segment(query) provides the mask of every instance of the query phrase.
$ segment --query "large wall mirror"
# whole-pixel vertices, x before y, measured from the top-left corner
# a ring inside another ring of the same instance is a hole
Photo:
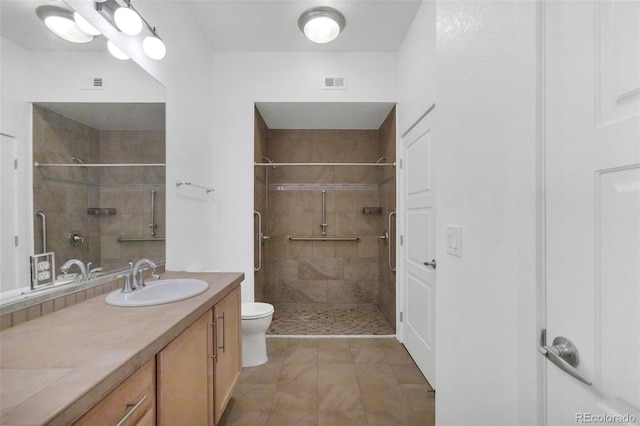
[[[28,163],[25,171],[7,180],[5,174],[11,175],[11,164],[3,162],[0,170],[3,174],[1,232],[2,279],[0,283],[0,306],[33,297],[40,301],[59,286],[67,292],[75,286],[85,286],[104,280],[129,267],[129,263],[145,257],[163,263],[165,248],[165,88],[131,61],[120,61],[108,54],[104,37],[99,35],[89,42],[76,44],[64,40],[50,32],[37,12],[39,7],[50,6],[71,10],[63,1],[1,0],[0,5],[0,35],[2,39],[2,103],[5,117],[1,124],[3,158],[12,154]],[[48,261],[47,253],[54,253],[55,269],[42,276],[33,292],[33,265]],[[11,246],[19,233],[22,250]],[[104,81],[96,82],[96,78],[106,77]]]

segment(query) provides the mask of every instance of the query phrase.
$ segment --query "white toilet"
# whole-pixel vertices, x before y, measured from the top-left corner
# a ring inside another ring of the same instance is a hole
[[[253,302],[251,303],[241,303],[241,315],[242,319],[241,323],[242,333],[242,363],[243,367],[251,367],[267,363],[266,338],[265,333],[271,323],[273,315],[274,308],[271,304],[259,302]]]

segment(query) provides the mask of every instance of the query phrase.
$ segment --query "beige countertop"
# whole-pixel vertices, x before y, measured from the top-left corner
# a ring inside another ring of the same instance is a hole
[[[66,425],[73,422],[147,361],[244,280],[243,273],[191,273],[166,271],[161,278],[197,278],[208,282],[210,286],[206,292],[186,300],[160,305],[144,307],[115,307],[106,304],[102,295],[0,332],[0,425]]]

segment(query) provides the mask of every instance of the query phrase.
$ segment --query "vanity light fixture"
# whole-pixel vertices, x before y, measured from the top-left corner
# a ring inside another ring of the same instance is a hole
[[[161,39],[157,35],[154,27],[151,36],[147,36],[143,41],[142,47],[145,54],[150,58],[155,60],[159,60],[163,58],[166,54],[166,47]]]
[[[123,33],[132,36],[132,40],[139,40],[144,37],[141,42],[143,52],[150,58],[156,60],[162,59],[166,54],[166,47],[156,32],[156,28],[151,26],[137,11],[132,5],[130,0],[102,0],[96,2],[96,10],[113,26]],[[119,49],[119,56],[116,56],[113,43],[110,44],[109,51],[119,59],[123,59],[123,55],[129,57]],[[140,35],[145,26],[150,34],[146,36]],[[124,2],[125,6],[121,6]]]
[[[107,47],[110,53],[116,58],[122,60],[126,60],[130,59],[128,55],[127,55],[110,40],[108,40],[107,43]]]
[[[86,43],[93,40],[93,35],[82,30],[77,24],[71,11],[60,7],[45,5],[36,8],[36,13],[40,19],[42,19],[48,29],[61,38],[72,43]]]
[[[346,21],[343,15],[337,10],[330,7],[321,6],[306,10],[300,17],[298,21],[298,26],[308,39],[316,43],[322,44],[327,43],[335,39],[345,27]]]
[[[117,8],[114,13],[114,21],[119,30],[129,35],[138,35],[142,30],[143,25],[141,16],[131,7],[130,1],[127,1],[127,6]]]
[[[95,36],[101,35],[100,31],[99,31],[84,18],[79,14],[75,11],[73,15],[75,22],[80,29],[86,33]]]

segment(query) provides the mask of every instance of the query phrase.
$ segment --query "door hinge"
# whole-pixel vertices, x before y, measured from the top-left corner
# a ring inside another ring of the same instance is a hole
[[[401,159],[399,159],[399,165],[400,169],[403,169],[403,160]]]
[[[14,170],[17,170],[18,168],[18,159],[14,159]]]
[[[400,244],[402,247],[403,243],[403,235],[400,235]]]
[[[400,322],[403,322],[403,312],[400,312],[399,316]]]
[[[14,238],[14,243],[17,248],[19,245],[19,237],[16,235]]]

